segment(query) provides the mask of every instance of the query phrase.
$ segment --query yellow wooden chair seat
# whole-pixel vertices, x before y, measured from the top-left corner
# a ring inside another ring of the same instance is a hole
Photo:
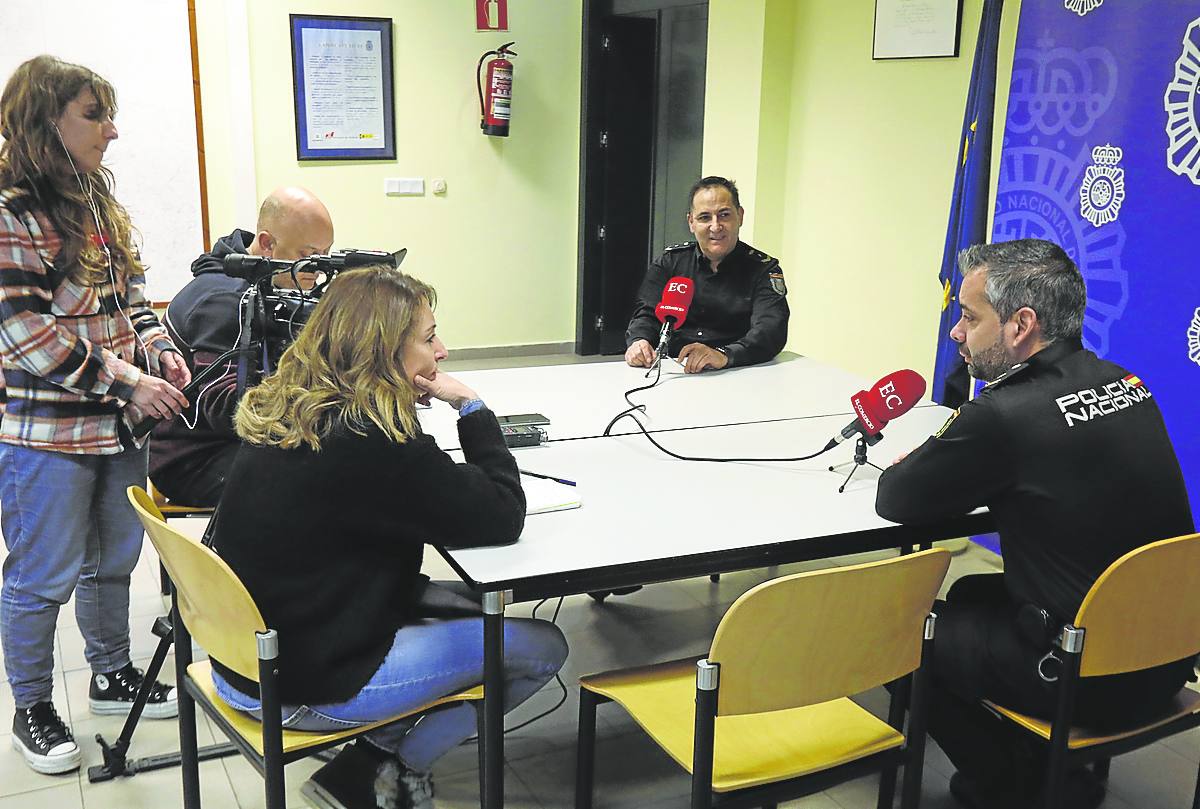
[[[728,792],[809,774],[903,745],[905,737],[846,697],[814,705],[759,714],[720,716],[716,719],[713,785],[714,792]],[[580,679],[581,686],[618,702],[666,752],[690,773],[692,768],[696,657],[664,663],[586,676]]]
[[[1136,736],[1189,715],[1200,713],[1200,693],[1186,687],[1174,699],[1170,708],[1155,720],[1123,731],[1100,733],[1093,733],[1085,728],[1071,727],[1068,744],[1068,749],[1078,749]],[[1051,721],[1026,715],[985,700],[985,704],[998,713],[1046,740],[1051,738],[1052,725]]]
[[[247,714],[231,707],[219,696],[212,681],[210,660],[192,663],[188,668],[188,674],[192,681],[208,702],[226,722],[260,754],[264,753],[262,739],[262,723]],[[309,732],[283,729],[283,751],[285,755],[311,747],[326,747],[339,740],[356,737],[371,729],[396,721],[400,716],[395,716],[385,720],[336,732]],[[406,715],[420,713],[442,704],[483,698],[483,685],[437,699],[421,706]]]

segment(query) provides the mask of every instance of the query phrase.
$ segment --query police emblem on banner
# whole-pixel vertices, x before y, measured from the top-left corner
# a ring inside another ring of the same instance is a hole
[[[1129,300],[1129,278],[1121,259],[1126,239],[1124,228],[1118,221],[1103,229],[1094,228],[1077,215],[1078,206],[1076,184],[1084,173],[1085,150],[1073,158],[1049,148],[1031,146],[1020,148],[1008,147],[1000,164],[1000,180],[993,231],[993,242],[1032,237],[1046,239],[1060,245],[1077,264],[1089,284],[1089,305],[1084,318],[1084,343],[1101,357],[1107,356],[1112,325],[1123,316]]]
[[[1107,144],[1092,149],[1093,165],[1087,167],[1079,193],[1080,205],[1080,215],[1097,228],[1103,225],[1117,220],[1121,205],[1125,198],[1125,184],[1124,169],[1116,165],[1122,160],[1123,152],[1121,148]]]
[[[1082,17],[1103,5],[1104,0],[1064,0],[1064,8],[1075,13]]]
[[[1200,85],[1200,18],[1192,21],[1183,37],[1183,51],[1175,65],[1174,78],[1167,86],[1164,96],[1164,104],[1167,115],[1166,131],[1169,138],[1166,156],[1168,167],[1176,174],[1189,177],[1194,184],[1200,185]]]
[[[1188,355],[1190,360],[1200,365],[1200,307],[1197,307],[1194,314],[1191,324],[1187,332],[1188,344]]]
[[[1108,112],[1116,96],[1119,70],[1116,58],[1109,49],[1097,46],[1082,48],[1056,47],[1052,37],[1040,39],[1036,48],[1019,48],[1014,56],[1013,75],[1023,80],[1013,82],[1005,131],[1006,136],[1031,136],[1031,145],[1049,145],[1055,143],[1050,138],[1083,137],[1091,131],[1098,120]],[[1054,103],[1047,103],[1046,98],[1054,98]],[[1039,136],[1047,140],[1039,144]],[[1066,145],[1059,141],[1060,150]]]

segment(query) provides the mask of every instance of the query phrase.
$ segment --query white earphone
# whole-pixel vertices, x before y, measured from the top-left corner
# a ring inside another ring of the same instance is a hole
[[[137,343],[141,345],[147,365],[147,373],[149,369],[149,352],[148,348],[135,327],[129,314],[121,306],[118,293],[111,253],[106,242],[92,191],[92,183],[89,175],[86,188],[81,178],[68,148],[55,121],[49,120],[50,124],[53,128],[67,158],[78,185],[87,202],[89,210],[92,214],[98,238],[97,243],[105,256],[113,292],[113,298],[120,313],[128,323]],[[134,360],[136,366],[136,356]]]

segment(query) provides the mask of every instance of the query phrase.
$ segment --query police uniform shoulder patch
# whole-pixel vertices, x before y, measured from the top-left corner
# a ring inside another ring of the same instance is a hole
[[[696,246],[696,242],[694,241],[687,242],[671,245],[665,248],[665,252],[674,252],[692,248]]]
[[[985,385],[984,389],[991,389],[1018,376],[1029,367],[1028,363],[1023,362],[1015,365]]]
[[[787,296],[787,290],[782,271],[776,266],[768,273],[768,277],[772,290],[780,296]]]

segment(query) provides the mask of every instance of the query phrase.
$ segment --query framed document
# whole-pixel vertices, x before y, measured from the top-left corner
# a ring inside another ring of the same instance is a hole
[[[963,0],[876,0],[873,49],[873,60],[933,57],[958,57]]]
[[[371,18],[290,14],[290,19],[295,107],[297,158],[301,160],[348,160],[395,159],[392,23],[391,18]]]

